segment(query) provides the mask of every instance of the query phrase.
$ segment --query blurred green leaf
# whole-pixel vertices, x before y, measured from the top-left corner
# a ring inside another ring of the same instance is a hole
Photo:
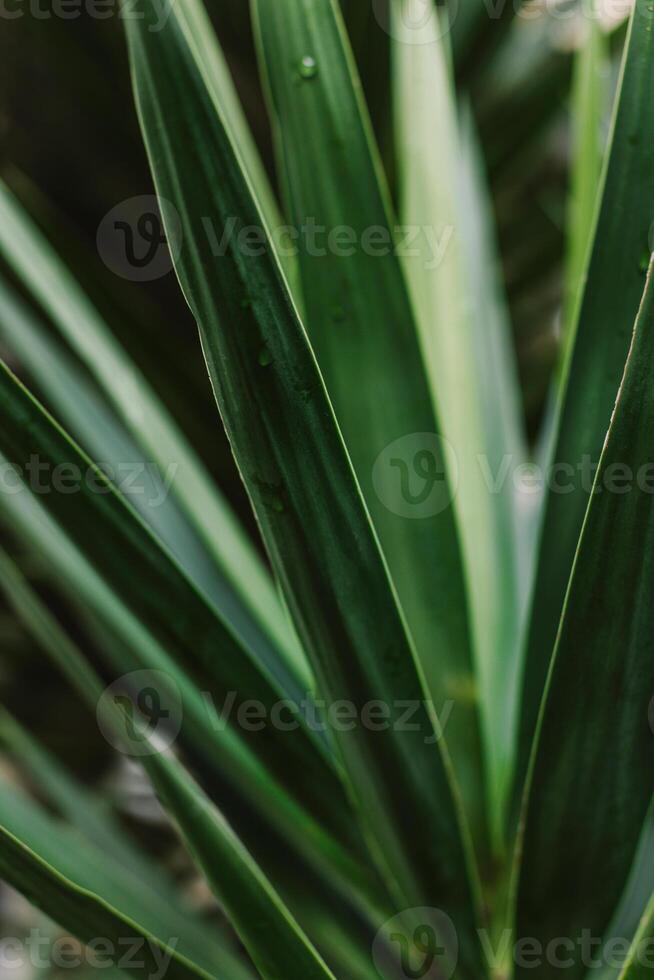
[[[650,980],[654,972],[654,958],[651,953],[654,948],[654,893],[633,941],[630,955],[624,969],[620,974],[620,980]]]
[[[228,588],[214,594],[224,602],[225,613],[234,615],[238,625],[262,650],[263,659],[295,694],[298,684],[307,688],[308,676],[304,659],[291,632],[268,575],[228,505],[211,482],[207,472],[138,368],[132,363],[60,257],[42,235],[5,184],[0,181],[0,252],[56,325],[64,338],[94,377],[147,460],[157,463],[163,475],[174,473],[173,493],[178,505],[219,568]],[[16,340],[16,307],[10,308],[5,294],[1,315],[6,319],[5,329]],[[49,362],[33,363],[41,381]],[[51,393],[55,382],[46,383]],[[26,340],[19,346],[25,354]]]
[[[229,583],[176,502],[174,474],[164,473],[143,455],[143,451],[82,367],[51,334],[35,314],[5,282],[0,279],[0,339],[18,360],[22,371],[27,371],[31,379],[35,380],[57,417],[70,433],[95,460],[101,461],[106,472],[115,474],[114,481],[120,489],[125,481],[128,500],[170,549],[194,581],[224,613],[246,642],[257,651],[272,672],[276,666],[276,654],[270,652]]]
[[[654,85],[654,12],[647,3],[638,1],[633,11],[607,164],[600,194],[601,200],[583,295],[575,317],[576,324],[569,346],[569,357],[563,368],[561,403],[558,409],[553,456],[546,470],[549,480],[523,683],[519,766],[516,793],[520,793],[571,568],[591,488],[583,475],[592,474],[599,458],[627,356],[633,325],[644,284],[643,264],[649,261],[652,216],[654,212],[654,108],[650,95]],[[572,492],[561,492],[561,485],[574,487]],[[564,469],[552,470],[552,463]]]
[[[232,711],[224,725],[216,724],[202,703],[201,689],[190,688],[195,718],[204,717],[204,729],[212,728],[220,747],[216,761],[224,775],[291,840],[322,865],[327,859],[348,876],[354,865],[348,852],[357,840],[347,819],[347,807],[340,785],[315,734],[302,724],[294,731],[285,733],[270,724],[265,741],[239,724],[238,706],[245,700],[259,702],[269,714],[283,698],[208,602],[198,593],[172,558],[91,463],[44,412],[5,367],[0,372],[0,452],[13,464],[24,466],[33,456],[51,473],[64,463],[83,475],[76,494],[49,493],[39,498],[62,529],[90,560],[101,585],[95,596],[102,614],[119,629],[136,632],[143,656],[156,657],[164,671],[170,671],[170,661],[184,672],[205,682],[218,714],[233,698]],[[27,489],[0,497],[3,506],[14,510],[30,499]],[[112,588],[102,588],[103,578]]]
[[[239,980],[252,980],[253,973],[234,953],[222,948],[214,939],[207,936],[206,924],[184,907],[170,881],[165,891],[160,890],[158,882],[140,874],[135,867],[130,871],[103,850],[82,837],[70,826],[58,823],[22,793],[3,782],[0,803],[0,828],[15,837],[61,876],[90,893],[117,911],[120,916],[138,925],[140,933],[153,936],[161,946],[175,951],[178,956],[189,961],[200,974]],[[56,907],[43,909],[68,929],[72,926],[58,914]],[[104,932],[97,937],[108,938]]]
[[[573,156],[567,228],[568,232],[564,311],[562,315],[564,332],[572,331],[572,320],[584,283],[583,279],[594,226],[597,197],[601,181],[603,149],[601,128],[605,113],[605,76],[607,65],[608,42],[594,7],[591,7],[591,15],[585,23],[587,36],[575,55],[572,85],[571,119],[573,130]]]
[[[125,973],[142,978],[144,969],[155,975],[167,962],[166,975],[173,980],[187,980],[199,977],[222,980],[219,974],[209,973],[186,960],[170,946],[158,939],[107,903],[92,890],[73,881],[24,843],[22,839],[0,825],[0,876],[20,891],[26,898],[87,945],[96,939],[104,940],[103,949],[110,943],[114,962],[119,962]],[[50,827],[41,840],[49,852],[56,843],[60,845],[56,857],[60,857],[71,849],[71,842],[56,842]],[[129,964],[125,956],[125,950],[138,951],[138,965]],[[24,812],[21,817],[27,826],[28,815]],[[81,859],[75,869],[77,873],[81,864]]]
[[[157,753],[143,759],[143,764],[167,810],[176,821],[186,844],[226,912],[264,980],[334,980],[333,975],[312,946],[257,865],[219,812],[173,758]]]
[[[651,484],[652,475],[651,448],[654,429],[654,397],[651,381],[654,364],[654,280],[650,275],[638,317],[632,346],[596,477],[575,560],[537,732],[528,785],[520,883],[517,898],[517,934],[542,941],[544,949],[554,937],[578,937],[584,929],[597,938],[605,932],[625,886],[654,790],[654,736],[653,725],[654,660],[650,654],[654,621],[650,590],[654,587],[654,549]],[[580,947],[576,945],[566,976],[581,976],[585,970]],[[558,975],[555,963],[549,963],[539,971],[544,978]],[[570,868],[574,868],[574,887],[570,887]],[[530,972],[520,968],[518,978]]]
[[[354,980],[369,977],[369,945],[363,946],[365,933],[361,930],[363,908],[373,922],[388,916],[382,896],[370,897],[374,881],[359,893],[354,880],[339,878],[337,857],[323,844],[322,863],[319,876],[302,858],[306,849],[299,840],[299,854],[291,852],[293,860],[290,868],[288,848],[279,855],[279,842],[272,838],[273,854],[269,853],[265,838],[270,836],[269,815],[266,811],[258,825],[265,828],[264,839],[259,828],[252,833],[246,822],[245,828],[255,860],[278,876],[282,874],[282,896],[316,937],[331,960],[341,964],[343,957]],[[201,699],[187,676],[176,668],[131,619],[129,614],[119,603],[110,629],[100,630],[100,641],[110,663],[120,673],[145,668],[165,672],[182,695],[183,722],[179,740],[184,747],[198,750],[206,769],[223,751],[221,739],[217,737]],[[35,637],[73,686],[77,688],[92,710],[96,711],[104,686],[74,642],[48,610],[8,557],[0,551],[0,585],[30,633]],[[118,849],[125,865],[155,885],[155,876],[151,867],[144,868],[138,854],[126,854],[119,837],[107,824],[107,816],[88,811],[88,802],[83,799],[78,807],[80,788],[71,787],[53,767],[40,763],[38,772],[45,773],[45,787],[49,787],[70,821],[83,829],[91,839],[109,851]],[[73,554],[57,566],[63,578],[72,583],[72,597],[90,588],[92,594],[105,592],[103,608],[110,602],[107,590],[81,556]],[[62,551],[62,534],[31,505],[25,514],[14,509],[11,514],[36,532],[36,540],[50,554]],[[29,754],[32,768],[37,747],[33,745]],[[319,889],[320,901],[316,904],[313,895],[315,889]],[[5,727],[0,724],[0,736],[7,733]],[[165,893],[166,882],[158,890]],[[360,922],[352,920],[356,911]]]

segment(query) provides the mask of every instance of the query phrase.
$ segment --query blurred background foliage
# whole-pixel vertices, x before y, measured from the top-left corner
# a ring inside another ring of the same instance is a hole
[[[196,447],[212,445],[213,475],[245,523],[253,529],[251,514],[222,430],[216,423],[215,407],[192,318],[172,273],[156,281],[136,284],[116,277],[101,261],[94,239],[103,216],[118,202],[153,190],[134,108],[122,26],[114,11],[105,19],[55,16],[49,0],[35,0],[15,7],[23,16],[3,20],[0,35],[0,172],[53,241]],[[519,10],[517,0],[450,0],[452,56],[462,104],[471,104],[481,137],[493,198],[503,279],[509,303],[528,432],[535,452],[560,348],[566,246],[564,224],[570,196],[570,176],[574,142],[569,113],[576,53],[585,41],[587,21],[577,0],[532,0]],[[95,722],[39,653],[8,610],[0,607],[0,698],[30,730],[88,784],[115,790],[123,805],[123,817],[150,847],[164,854],[189,891],[213,915],[219,914],[181,856],[153,800],[146,795],[141,778],[104,743]],[[389,37],[379,25],[384,0],[341,0],[391,189],[395,173],[390,92]],[[207,6],[227,56],[265,163],[274,177],[272,146],[255,59],[247,0],[209,0]],[[628,9],[616,3],[617,16],[606,17],[607,53],[601,79],[601,140],[606,136]],[[26,902],[0,885],[0,936],[26,934],[37,923]],[[34,556],[20,562],[40,592],[49,599],[46,572]],[[0,755],[0,767],[18,779],[9,759]],[[37,663],[41,683],[36,687],[30,682]],[[11,365],[39,390],[16,362]],[[58,598],[57,615],[67,619]],[[38,786],[25,787],[38,796]]]

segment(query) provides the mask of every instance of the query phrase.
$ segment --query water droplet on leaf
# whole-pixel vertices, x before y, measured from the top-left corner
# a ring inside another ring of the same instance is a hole
[[[272,362],[272,357],[269,350],[265,346],[260,351],[258,357],[258,362],[260,366],[265,367],[269,366]]]
[[[315,59],[309,55],[305,55],[300,61],[298,70],[301,78],[308,80],[313,78],[317,75],[318,69]]]

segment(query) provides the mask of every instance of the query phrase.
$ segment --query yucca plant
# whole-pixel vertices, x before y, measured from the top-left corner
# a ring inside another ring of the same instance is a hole
[[[630,14],[606,148],[600,136],[608,102],[601,68],[610,61],[608,37],[591,6],[572,60],[572,191],[567,212],[561,351],[538,444],[528,449],[509,315],[498,267],[494,213],[502,220],[503,195],[490,196],[484,157],[495,183],[513,149],[511,126],[491,134],[493,97],[508,86],[517,133],[540,129],[557,97],[537,72],[521,104],[520,74],[505,67],[522,49],[507,11],[488,22],[483,5],[462,1],[450,26],[446,11],[419,0],[343,5],[350,33],[335,0],[252,0],[251,13],[277,156],[274,186],[245,120],[230,70],[200,0],[142,1],[122,8],[137,108],[174,269],[197,326],[218,410],[257,523],[267,561],[209,475],[215,445],[193,446],[173,413],[125,350],[84,288],[7,184],[0,188],[0,340],[7,362],[0,373],[0,451],[2,459],[0,582],[12,611],[93,712],[106,740],[143,770],[215,900],[221,916],[198,912],[171,871],[120,819],[111,801],[91,790],[4,708],[0,720],[4,750],[38,790],[30,796],[5,777],[0,798],[0,876],[84,945],[83,969],[108,976],[288,980],[603,976],[654,977],[654,888],[651,807],[654,784],[654,546],[651,495],[654,490],[654,286],[648,272],[654,211],[654,5],[638,0]],[[390,45],[392,104],[376,104],[374,132],[350,43],[373,26]],[[140,269],[162,246],[150,204],[134,225],[119,211],[107,223]],[[544,263],[537,238],[521,244]]]

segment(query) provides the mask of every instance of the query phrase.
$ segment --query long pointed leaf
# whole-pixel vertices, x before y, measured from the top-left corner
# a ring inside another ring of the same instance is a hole
[[[200,974],[216,976],[222,980],[252,980],[252,971],[233,954],[222,949],[212,936],[208,941],[203,926],[175,896],[166,896],[158,891],[155,882],[149,883],[147,877],[138,878],[135,868],[131,873],[100,849],[92,845],[69,826],[60,824],[26,796],[3,783],[0,798],[0,827],[14,836],[66,879],[93,894],[131,922],[138,923],[139,930],[154,937],[161,946],[173,948],[178,955],[187,959]],[[68,927],[70,923],[59,918],[55,911],[54,918]]]
[[[654,659],[651,654],[654,614],[651,597],[654,586],[654,525],[652,521],[652,441],[654,430],[654,397],[651,381],[654,364],[654,279],[650,273],[620,391],[603,451],[572,574],[541,716],[528,786],[527,813],[517,911],[518,933],[547,943],[560,936],[578,937],[583,929],[598,937],[606,930],[626,882],[654,790],[654,739],[648,711],[654,688]],[[584,968],[579,947],[575,949],[566,976],[581,976]],[[558,975],[552,962],[538,974],[545,977]],[[518,977],[528,976],[529,970],[518,970]]]
[[[654,958],[652,954],[654,947],[654,893],[633,942],[631,952],[624,969],[620,974],[619,980],[650,980],[654,973]]]
[[[109,943],[114,953],[113,959],[127,974],[142,978],[145,969],[155,976],[170,956],[166,974],[172,980],[195,980],[199,977],[211,980],[212,975],[191,964],[113,908],[92,892],[78,885],[60,873],[14,835],[0,825],[0,876],[23,894],[35,905],[81,940],[88,944],[98,939],[105,941],[104,950]],[[138,967],[125,961],[125,950],[139,951]],[[214,980],[229,980],[216,976]]]
[[[365,932],[352,921],[352,913],[368,916],[374,924],[390,915],[375,879],[364,890],[353,887],[357,875],[347,879],[340,878],[333,850],[322,842],[323,860],[318,876],[303,856],[302,846],[291,862],[293,873],[289,875],[288,847],[281,852],[275,836],[272,845],[277,853],[270,854],[264,837],[271,837],[265,812],[264,836],[256,826],[253,833],[245,821],[245,843],[266,874],[283,888],[282,896],[304,928],[314,935],[331,962],[340,963],[343,956],[367,967],[369,943],[365,943]],[[174,683],[181,697],[183,720],[178,743],[200,755],[206,776],[208,767],[224,750],[221,738],[216,736],[202,700],[185,677],[159,652],[153,657],[150,651],[153,643],[133,624],[128,630],[130,616],[124,608],[119,608],[120,628],[112,621],[117,640],[111,631],[102,630],[100,641],[111,664],[119,674],[145,668],[158,672],[149,676],[148,683],[159,685],[163,673]],[[9,559],[0,552],[0,585],[25,625],[69,681],[95,711],[103,694],[103,686],[81,651],[49,612]],[[64,579],[70,576],[74,583],[72,591],[82,593],[88,587],[97,592],[102,590],[102,584],[81,557],[71,554],[68,561],[59,566]],[[62,538],[41,513],[28,507],[29,529],[37,528],[37,542],[61,554]],[[71,820],[77,824],[81,817],[75,793],[67,793],[65,787],[58,787],[57,802],[64,792],[66,812],[74,810]],[[90,837],[105,840],[111,829],[102,834],[102,826],[91,814],[83,829],[92,824]],[[143,862],[130,857],[125,863],[132,871],[141,868]],[[142,877],[156,885],[151,871],[141,870]],[[47,773],[46,787],[58,778],[53,770]],[[236,809],[240,821],[243,816],[242,808]],[[111,849],[119,844],[114,834]],[[321,900],[313,901],[316,890]],[[376,931],[376,924],[368,929]]]
[[[568,216],[567,266],[565,288],[566,294],[563,315],[564,331],[572,330],[572,319],[577,306],[593,230],[598,189],[600,185],[603,153],[601,130],[605,107],[605,89],[603,74],[606,67],[607,41],[595,9],[591,6],[591,15],[588,19],[586,38],[575,56],[572,87],[573,158]]]
[[[401,217],[410,228],[425,226],[413,255],[405,259],[429,375],[445,435],[456,452],[459,474],[454,506],[458,516],[468,587],[488,770],[494,845],[501,848],[504,800],[511,772],[517,695],[516,682],[520,619],[518,555],[512,479],[503,479],[494,492],[493,483],[508,458],[517,467],[525,454],[516,400],[508,401],[517,386],[505,323],[493,316],[487,299],[477,307],[474,282],[482,283],[489,270],[470,261],[472,240],[470,189],[462,187],[462,149],[445,46],[439,35],[437,5],[429,5],[427,17],[423,0],[397,0],[394,36],[396,123],[400,153]],[[437,265],[430,259],[431,239],[429,230],[445,243]]]
[[[253,4],[262,58],[277,125],[277,140],[291,221],[301,235],[305,227],[323,228],[323,238],[300,240],[300,270],[307,330],[410,630],[430,694],[439,711],[444,703],[454,704],[446,732],[456,773],[478,841],[485,842],[483,783],[476,684],[471,659],[466,600],[457,533],[448,493],[454,493],[448,453],[434,433],[441,433],[423,363],[412,307],[395,246],[396,230],[353,60],[334,0],[256,0]],[[339,245],[339,233],[352,238],[348,246]],[[412,498],[428,501],[422,507],[412,505]]]
[[[0,451],[27,476],[26,464],[35,457],[48,473],[65,464],[84,475],[76,494],[50,493],[41,497],[49,513],[90,560],[96,573],[112,585],[103,602],[122,605],[143,635],[143,645],[153,641],[170,659],[190,675],[203,678],[218,710],[235,697],[226,725],[215,728],[223,749],[216,760],[224,773],[256,807],[263,809],[281,832],[316,860],[323,860],[322,849],[345,868],[353,867],[348,851],[356,838],[346,817],[347,809],[340,785],[315,739],[301,722],[297,730],[284,733],[270,725],[266,741],[239,724],[238,705],[245,699],[259,701],[269,713],[282,698],[235,636],[185,576],[179,567],[104,478],[4,367],[0,371]],[[18,506],[26,489],[0,500],[6,508]],[[128,562],[130,578],[123,573]]]
[[[177,269],[183,289],[196,318],[222,416],[271,557],[324,696],[332,703],[346,699],[358,715],[370,701],[381,701],[393,713],[399,700],[415,705],[416,732],[399,732],[396,724],[375,733],[365,724],[333,727],[362,821],[383,871],[402,904],[436,904],[447,910],[468,940],[461,972],[478,974],[479,953],[474,932],[474,911],[466,844],[450,783],[444,743],[425,744],[434,737],[433,719],[423,706],[423,688],[383,561],[313,357],[269,244],[256,255],[247,255],[232,238],[226,255],[212,262],[202,219],[209,207],[221,227],[235,215],[238,229],[262,225],[217,104],[213,102],[194,66],[182,20],[173,15],[164,31],[154,34],[147,29],[153,10],[146,4],[146,18],[126,22],[140,118],[159,193],[173,199],[182,219],[187,247]]]
[[[190,523],[202,540],[252,622],[250,632],[260,630],[259,642],[267,641],[274,649],[265,651],[264,660],[279,660],[278,673],[290,675],[288,682],[292,690],[293,679],[303,687],[307,684],[306,665],[288,625],[269,577],[227,503],[212,484],[208,475],[163,405],[138,369],[129,359],[71,273],[19,204],[8,188],[0,180],[0,252],[20,277],[55,323],[63,336],[94,376],[146,457],[159,464],[163,473],[174,467],[175,479],[172,491]],[[231,612],[235,601],[227,594],[224,611]],[[5,310],[6,317],[15,317],[15,311]],[[47,369],[47,363],[42,363],[41,370]]]
[[[520,735],[522,755],[515,792],[520,793],[572,564],[589,497],[593,473],[604,442],[627,354],[644,282],[643,264],[649,260],[650,244],[648,239],[654,206],[654,105],[650,96],[654,86],[654,8],[644,0],[637,0],[633,10],[599,211],[583,295],[570,348],[569,363],[565,366],[553,461],[564,467],[563,471],[553,471],[542,532],[524,679]]]
[[[187,845],[228,915],[264,980],[334,980],[333,975],[309,942],[272,887],[222,816],[174,760],[160,753],[144,759],[144,764],[164,804],[177,822]]]

